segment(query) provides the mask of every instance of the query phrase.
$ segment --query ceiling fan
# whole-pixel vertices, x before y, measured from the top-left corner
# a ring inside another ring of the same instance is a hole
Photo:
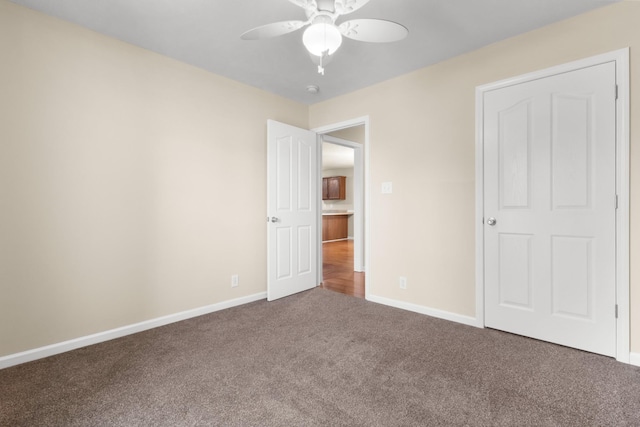
[[[354,40],[366,42],[391,42],[404,39],[408,34],[407,28],[397,23],[391,21],[378,19],[357,19],[349,20],[337,25],[336,21],[343,15],[349,14],[361,8],[369,2],[369,0],[288,0],[292,3],[304,9],[308,20],[291,20],[268,24],[254,28],[242,34],[241,38],[245,40],[254,40],[274,37],[293,32],[307,26],[302,38],[304,44],[310,55],[312,60],[318,67],[318,72],[324,75],[324,66],[331,60],[333,55],[341,45],[343,36]]]

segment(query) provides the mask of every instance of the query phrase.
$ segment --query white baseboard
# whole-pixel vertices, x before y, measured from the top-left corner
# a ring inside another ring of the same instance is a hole
[[[18,353],[0,357],[0,369],[2,369],[65,352],[132,334],[184,320],[256,301],[266,299],[267,295],[265,291],[257,294],[251,295],[206,306],[177,313],[106,331],[46,346]]]
[[[369,295],[365,298],[369,301],[385,305],[410,311],[426,315],[467,325],[482,328],[485,326],[479,324],[476,318],[427,307],[419,305],[382,297],[373,295]],[[629,362],[624,361],[621,363],[628,363],[635,366],[640,366],[640,353],[629,353]]]
[[[477,327],[484,327],[479,325],[476,318],[427,307],[420,305],[373,295],[368,295],[366,299],[373,302],[422,314],[467,325]]]

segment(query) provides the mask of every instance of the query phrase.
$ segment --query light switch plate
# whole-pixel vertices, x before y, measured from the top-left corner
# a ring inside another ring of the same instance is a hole
[[[391,194],[393,190],[392,183],[393,182],[383,182],[382,185],[382,193],[385,194]]]

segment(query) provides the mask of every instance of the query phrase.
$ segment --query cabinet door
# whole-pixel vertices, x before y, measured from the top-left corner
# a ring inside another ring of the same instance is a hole
[[[322,241],[326,241],[329,240],[329,221],[327,216],[323,216],[322,219]]]
[[[341,216],[337,216],[333,226],[334,227],[332,231],[334,234],[332,239],[348,239],[348,217],[340,215]]]
[[[327,177],[327,191],[328,195],[327,199],[332,200],[344,200],[346,195],[345,188],[346,190],[346,177],[342,176],[335,177]]]
[[[327,241],[334,240],[344,239],[348,238],[348,217],[345,215],[328,215],[323,217],[323,241]]]
[[[327,200],[329,199],[328,188],[328,178],[323,178],[322,181],[322,200]]]

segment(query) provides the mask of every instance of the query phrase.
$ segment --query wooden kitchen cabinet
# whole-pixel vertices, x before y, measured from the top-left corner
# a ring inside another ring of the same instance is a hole
[[[328,178],[323,178],[322,181],[322,200],[327,200],[328,198]]]
[[[323,200],[345,200],[346,196],[346,176],[335,176],[333,177],[327,177],[323,178],[322,187],[323,196]]]
[[[348,215],[323,215],[322,220],[322,240],[325,241],[345,239],[349,238],[348,237]]]

